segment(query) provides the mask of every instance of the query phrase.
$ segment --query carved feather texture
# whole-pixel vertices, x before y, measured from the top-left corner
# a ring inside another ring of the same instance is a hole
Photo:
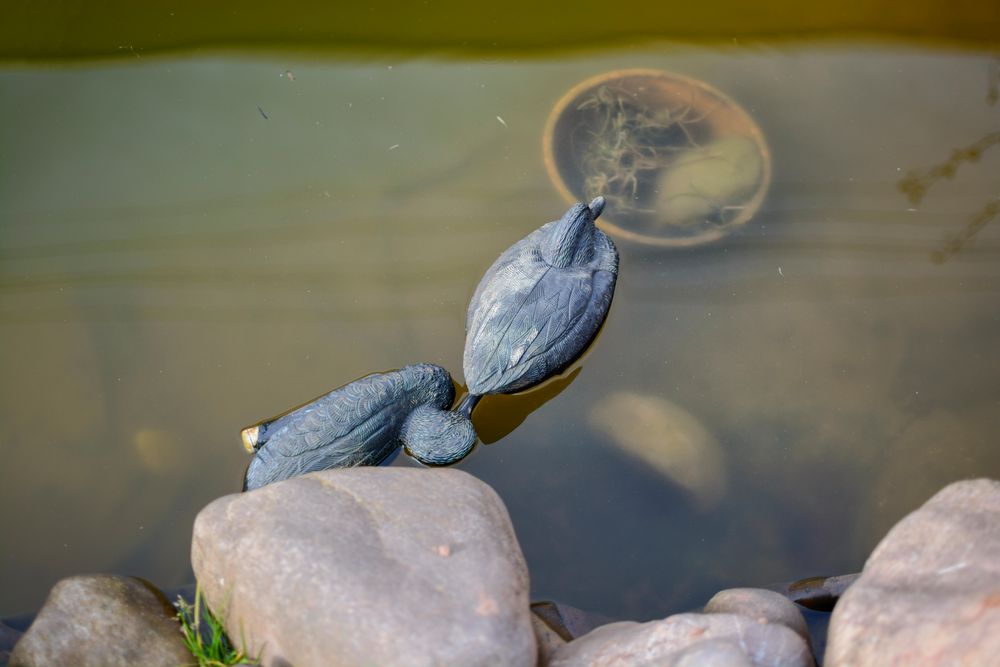
[[[594,253],[588,263],[562,268],[551,266],[542,257],[541,246],[553,232],[557,222],[550,222],[510,247],[487,271],[476,290],[468,311],[464,371],[469,390],[472,394],[507,393],[522,390],[541,382],[569,366],[590,344],[605,319],[612,299],[617,276],[618,256],[612,241],[601,230],[593,229]]]
[[[449,407],[454,398],[454,389],[447,371],[434,365],[420,364],[406,367],[398,371],[370,375],[337,389],[267,425],[264,430],[266,439],[255,455],[247,471],[246,487],[250,489],[308,472],[338,467],[379,464],[401,446],[400,431],[408,415],[419,405],[430,405],[440,409]]]

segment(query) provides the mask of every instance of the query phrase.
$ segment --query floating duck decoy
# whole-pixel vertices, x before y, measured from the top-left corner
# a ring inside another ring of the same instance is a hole
[[[246,428],[241,433],[243,443],[254,455],[246,471],[243,490],[251,490],[281,480],[310,472],[332,468],[379,464],[395,453],[402,444],[413,457],[428,465],[443,465],[455,462],[465,456],[476,442],[476,435],[470,420],[449,409],[455,397],[451,377],[445,369],[431,364],[417,364],[395,371],[370,375],[341,387],[276,419]]]
[[[618,272],[618,254],[613,242],[593,224],[604,208],[604,197],[596,197],[589,206],[579,203],[573,206],[559,220],[547,223],[506,250],[487,271],[477,287],[467,312],[464,371],[469,393],[456,410],[468,417],[483,394],[514,393],[529,388],[564,370],[583,353],[599,331],[611,304]]]

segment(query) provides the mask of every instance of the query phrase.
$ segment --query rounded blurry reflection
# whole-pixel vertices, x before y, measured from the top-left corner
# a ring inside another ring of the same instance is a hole
[[[174,468],[180,459],[178,442],[172,435],[162,430],[144,428],[137,431],[133,436],[132,441],[133,447],[143,467],[147,470],[154,473],[164,473]]]
[[[726,483],[724,456],[718,443],[705,427],[692,415],[682,408],[662,398],[619,390],[592,408],[589,419],[592,426],[602,432],[623,452],[641,461],[672,482],[690,492],[704,509],[715,505],[724,494]]]

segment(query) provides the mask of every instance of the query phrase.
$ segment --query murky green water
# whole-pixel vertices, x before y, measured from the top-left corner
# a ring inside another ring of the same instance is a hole
[[[888,527],[945,483],[968,476],[1000,476],[1000,222],[988,216],[1000,193],[1000,146],[987,151],[912,203],[897,185],[910,169],[928,169],[1000,128],[1000,105],[987,99],[996,62],[988,53],[866,43],[707,49],[667,44],[519,61],[181,54],[62,65],[0,66],[0,452],[0,616],[37,608],[57,578],[101,570],[141,575],[165,587],[190,581],[189,542],[192,517],[210,499],[238,490],[246,461],[237,430],[361,375],[420,361],[442,364],[460,378],[465,306],[481,274],[502,249],[566,208],[545,173],[540,139],[548,111],[568,87],[589,76],[621,67],[659,67],[705,80],[743,104],[764,131],[774,160],[772,189],[759,214],[739,233],[707,248],[672,251],[620,241],[621,277],[608,324],[573,381],[507,436],[477,450],[460,466],[492,484],[507,503],[531,568],[534,594],[616,616],[648,618],[698,604],[718,588],[854,571]],[[951,241],[965,229],[977,234],[959,249]],[[511,411],[527,399],[507,398]]]

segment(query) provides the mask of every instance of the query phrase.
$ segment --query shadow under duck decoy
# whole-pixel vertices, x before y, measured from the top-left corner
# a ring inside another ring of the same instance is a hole
[[[245,473],[244,490],[252,490],[271,483],[310,472],[332,468],[379,464],[397,452],[401,444],[416,460],[429,465],[444,465],[456,462],[469,453],[476,441],[476,434],[468,417],[449,410],[456,396],[449,372],[437,365],[415,364],[396,371],[372,374],[343,386],[305,405],[274,419],[243,429],[241,437],[246,448],[255,453]]]
[[[595,226],[595,221],[604,209],[605,199],[597,196],[589,205],[575,204],[559,220],[547,223],[506,250],[484,274],[470,302],[466,320],[466,337],[463,364],[468,393],[455,410],[468,418],[483,395],[512,393],[529,388],[564,370],[583,353],[598,333],[610,307],[618,274],[618,253],[611,239]]]
[[[582,370],[581,365],[562,374],[557,375],[529,390],[510,395],[486,395],[477,404],[473,422],[479,441],[484,445],[489,445],[502,439],[519,427],[530,415],[562,392],[575,380]]]

